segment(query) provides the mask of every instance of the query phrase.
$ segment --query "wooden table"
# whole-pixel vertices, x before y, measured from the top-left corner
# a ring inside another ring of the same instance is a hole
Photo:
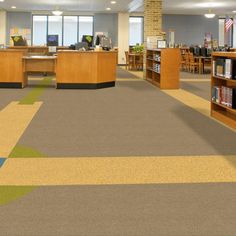
[[[210,60],[211,62],[211,57],[198,56],[194,56],[194,60],[195,60],[199,63],[199,67],[200,69],[201,67],[201,71],[199,68],[199,75],[201,72],[203,74],[205,70],[205,64],[206,60]]]

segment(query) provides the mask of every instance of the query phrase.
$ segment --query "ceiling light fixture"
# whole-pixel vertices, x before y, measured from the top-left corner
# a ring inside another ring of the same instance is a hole
[[[105,9],[108,11],[110,11],[112,9],[108,7],[108,8]]]
[[[111,4],[116,4],[116,1],[111,1]]]
[[[53,13],[52,14],[56,16],[60,16],[64,13],[62,11],[56,10],[51,12]]]
[[[55,8],[56,9],[52,11],[52,14],[56,16],[61,16],[63,13],[64,12],[60,10],[58,6]]]
[[[11,6],[12,9],[16,9],[16,6]]]
[[[210,8],[208,12],[209,13],[207,13],[203,15],[207,18],[214,18],[215,16],[215,14],[211,12]]]

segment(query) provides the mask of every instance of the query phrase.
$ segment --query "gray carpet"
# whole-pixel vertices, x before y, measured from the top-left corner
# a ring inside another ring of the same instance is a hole
[[[122,79],[122,78],[125,79],[129,78],[130,79],[136,79],[140,78],[135,75],[131,73],[126,70],[121,68],[122,67],[117,67],[117,76],[116,76],[117,78]]]
[[[235,202],[236,196],[236,183],[233,184],[206,184],[152,185],[102,186],[40,187],[21,199],[6,206],[0,207],[1,230],[0,235],[3,236],[236,236],[236,206]]]
[[[236,133],[230,130],[170,97],[155,87],[144,81],[131,82],[127,81],[117,82],[117,87],[100,90],[56,90],[53,88],[48,88],[41,98],[44,103],[37,115],[33,120],[20,140],[18,144],[31,147],[51,157],[84,156],[133,156],[186,155],[203,155],[236,154]],[[221,139],[214,138],[221,137]]]
[[[181,81],[181,89],[183,89],[187,91],[205,99],[209,101],[210,101],[211,92],[211,83],[210,81],[204,82],[185,82]]]
[[[27,95],[27,93],[31,90],[28,88],[29,89],[25,88],[27,89],[0,89],[0,110],[1,110],[5,107],[10,103],[13,101],[18,101],[23,98],[23,97]]]
[[[193,73],[187,72],[180,72],[180,78],[184,80],[185,79],[197,79],[195,80],[200,79],[209,79],[211,78],[211,74],[210,73],[204,74]]]

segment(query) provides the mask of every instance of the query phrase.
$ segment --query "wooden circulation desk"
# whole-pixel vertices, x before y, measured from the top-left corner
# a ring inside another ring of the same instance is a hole
[[[9,49],[26,50],[28,52],[26,53],[32,54],[36,54],[45,55],[49,53],[49,47],[45,46],[11,46],[13,47],[9,47]],[[68,47],[58,46],[56,47],[58,52],[59,49],[60,50],[66,50],[70,49]]]
[[[94,89],[99,88],[110,87],[115,86],[116,74],[116,62],[117,52],[113,51],[87,51],[83,52],[79,51],[58,51],[57,63],[56,78],[57,88],[77,88]]]
[[[32,72],[49,72],[56,73],[56,56],[24,56],[23,59],[23,70],[25,73]]]
[[[56,74],[56,80],[57,88],[62,89],[95,89],[115,86],[116,74],[116,60],[117,52],[112,51],[108,52],[104,51],[100,52],[90,51],[83,52],[75,51],[58,51],[58,56],[27,56],[25,50],[13,50],[0,50],[0,88],[24,88],[27,84],[27,72],[51,72]]]

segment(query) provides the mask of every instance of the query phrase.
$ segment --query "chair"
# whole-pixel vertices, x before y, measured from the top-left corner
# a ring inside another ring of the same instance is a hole
[[[203,67],[201,62],[200,64],[200,59],[198,58],[199,59],[195,58],[199,61],[196,61],[193,55],[193,53],[190,53],[189,56],[189,71],[194,73],[197,72],[202,73],[202,69]]]
[[[140,54],[136,56],[135,66],[137,70],[143,70],[143,55],[141,52]]]
[[[184,71],[184,70],[187,71],[186,58],[186,54],[184,53],[185,54],[181,54],[181,70]]]
[[[134,60],[132,56],[131,58],[129,55],[129,52],[127,51],[125,51],[126,61],[126,71],[128,68],[128,70],[132,69],[134,64]]]

